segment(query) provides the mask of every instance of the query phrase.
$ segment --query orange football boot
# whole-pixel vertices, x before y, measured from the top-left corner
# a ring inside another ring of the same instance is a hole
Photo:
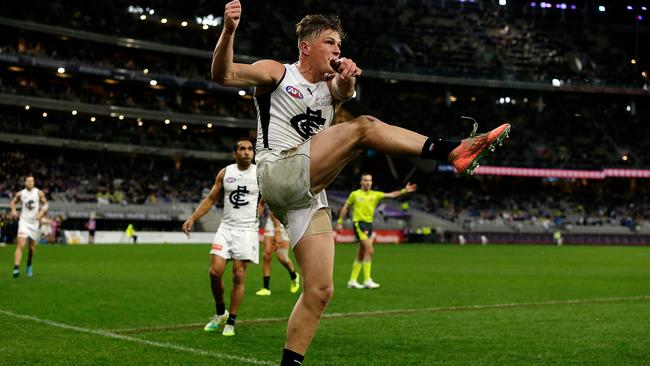
[[[494,151],[497,144],[501,145],[503,140],[508,137],[511,126],[507,123],[501,125],[490,132],[476,135],[476,131],[478,127],[478,123],[474,122],[473,130],[469,137],[462,140],[460,145],[450,152],[448,156],[448,160],[455,168],[458,173],[467,175],[472,174],[474,170],[479,166],[478,161],[489,151]]]

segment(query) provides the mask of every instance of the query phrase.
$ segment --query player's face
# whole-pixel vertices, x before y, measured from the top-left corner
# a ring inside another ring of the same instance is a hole
[[[333,30],[325,30],[320,33],[318,37],[309,42],[310,56],[314,65],[318,71],[324,74],[327,73],[333,73],[335,72],[330,65],[330,61],[333,59],[338,59],[341,54],[341,39],[339,33]]]
[[[254,157],[254,151],[252,143],[249,141],[240,141],[237,145],[237,150],[233,154],[234,158],[238,165],[247,165],[251,164]]]
[[[31,190],[34,186],[35,182],[33,177],[29,177],[25,178],[25,186],[26,188]]]
[[[360,184],[362,189],[367,191],[371,189],[373,180],[371,175],[365,175],[361,177],[361,179]]]

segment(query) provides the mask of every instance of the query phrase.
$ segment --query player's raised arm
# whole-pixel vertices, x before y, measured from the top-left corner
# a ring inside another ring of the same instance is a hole
[[[387,193],[385,193],[384,197],[387,198],[396,198],[402,195],[409,193],[411,193],[417,190],[417,186],[416,184],[412,184],[409,182],[403,189]]]
[[[11,213],[12,216],[14,217],[18,217],[17,209],[17,205],[20,201],[21,200],[20,196],[20,192],[18,192],[14,197],[10,203]]]
[[[212,80],[224,86],[241,87],[275,85],[280,79],[284,73],[284,67],[281,63],[271,60],[260,60],[250,65],[248,64],[234,63],[234,43],[235,33],[240,21],[242,11],[241,4],[238,0],[234,0],[226,4],[224,15],[224,24],[223,29],[213,53],[211,69]]]
[[[36,216],[36,219],[39,220],[45,215],[48,210],[49,206],[47,199],[44,193],[44,192],[39,190],[39,199],[41,204],[40,207],[39,211]]]
[[[184,223],[182,227],[183,232],[189,237],[189,233],[192,229],[194,222],[202,217],[209,212],[212,207],[217,201],[220,193],[223,187],[223,181],[225,173],[225,168],[218,173],[213,186],[209,194],[201,201],[199,205],[190,217]]]

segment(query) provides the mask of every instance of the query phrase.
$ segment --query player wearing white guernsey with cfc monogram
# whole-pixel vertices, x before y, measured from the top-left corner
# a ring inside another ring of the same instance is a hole
[[[256,165],[252,163],[254,156],[253,144],[248,138],[239,138],[233,145],[233,157],[237,163],[229,165],[220,171],[208,196],[204,198],[191,216],[183,225],[183,230],[188,236],[195,221],[205,215],[217,201],[220,193],[223,189],[224,195],[224,205],[223,216],[217,232],[213,241],[210,253],[210,276],[212,293],[215,301],[216,314],[205,327],[205,331],[216,331],[220,324],[225,324],[222,334],[226,336],[233,336],[237,313],[244,296],[246,267],[249,262],[258,263],[259,259],[259,224],[258,217],[263,207],[259,199],[259,193]],[[222,277],[228,260],[233,260],[233,288],[231,293],[230,310],[226,311],[223,297],[224,289]]]
[[[40,227],[40,221],[47,211],[48,207],[47,199],[42,191],[35,187],[35,181],[32,175],[25,176],[25,188],[16,194],[11,203],[11,213],[14,217],[18,217],[17,208],[18,203],[22,203],[18,227],[18,244],[15,251],[13,277],[17,278],[20,273],[19,268],[22,257],[22,252],[27,241],[29,241],[29,247],[26,273],[30,278],[33,274],[32,263],[36,243],[40,238],[39,225]]]
[[[262,196],[278,219],[286,224],[303,279],[303,292],[290,316],[281,364],[294,366],[301,363],[316,331],[321,316],[333,293],[334,240],[328,205],[323,191],[352,159],[368,148],[384,153],[418,156],[427,159],[449,161],[461,174],[471,172],[486,150],[505,137],[511,126],[504,124],[487,134],[473,135],[461,141],[451,141],[429,137],[398,127],[389,125],[371,116],[363,116],[329,127],[335,107],[353,97],[356,78],[363,73],[354,61],[341,56],[341,40],[344,36],[339,19],[333,16],[307,15],[296,25],[299,55],[298,62],[287,66],[273,60],[261,60],[249,65],[234,62],[234,38],[243,11],[239,0],[234,0],[226,4],[222,31],[213,53],[211,71],[213,80],[222,85],[240,88],[254,86],[258,117],[258,137],[263,143],[258,145],[258,177]]]

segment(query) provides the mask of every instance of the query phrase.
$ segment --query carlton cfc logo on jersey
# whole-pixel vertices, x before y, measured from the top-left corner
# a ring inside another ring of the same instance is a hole
[[[303,96],[301,92],[296,88],[290,85],[285,88],[285,89],[290,96],[297,99],[303,99]]]
[[[237,180],[236,179],[235,177],[228,177],[227,179],[226,177],[226,182],[229,183],[233,183]]]

